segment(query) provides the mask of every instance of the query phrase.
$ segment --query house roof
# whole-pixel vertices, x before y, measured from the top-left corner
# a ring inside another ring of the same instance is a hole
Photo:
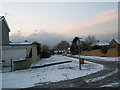
[[[2,16],[0,16],[0,21],[4,19],[4,17]]]
[[[120,40],[118,39],[113,39],[119,44],[120,44]]]
[[[31,45],[33,43],[31,42],[12,42],[8,44],[12,45]]]
[[[4,21],[6,25],[6,28],[7,26],[9,33],[10,31],[10,29],[4,16],[0,16],[0,21]]]
[[[109,43],[107,42],[98,42],[94,45],[97,46],[102,46],[109,45]]]

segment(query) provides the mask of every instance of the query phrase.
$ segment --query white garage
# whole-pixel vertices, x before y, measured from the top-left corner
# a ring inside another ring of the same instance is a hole
[[[2,56],[3,64],[8,65],[10,65],[12,59],[13,60],[18,60],[22,59],[26,57],[26,49],[10,49],[6,50],[2,50]]]
[[[5,46],[3,47],[1,52],[2,54],[1,53],[2,57],[2,64],[5,66],[10,66],[11,64],[11,60],[21,60],[26,58],[26,57],[29,53],[31,49],[31,46],[29,45],[27,46],[13,46],[15,47],[11,46]]]

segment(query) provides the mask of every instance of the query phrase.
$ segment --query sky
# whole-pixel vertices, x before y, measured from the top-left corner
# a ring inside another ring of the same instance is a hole
[[[12,41],[19,42],[27,40],[30,41],[37,41],[41,43],[42,44],[46,44],[50,46],[53,46],[62,40],[66,40],[70,42],[71,42],[74,37],[77,36],[84,38],[88,36],[89,35],[95,36],[97,40],[105,41],[109,41],[114,38],[117,38],[118,30],[118,3],[116,2],[2,2],[4,3],[0,3],[1,10],[0,11],[0,15],[2,15],[6,16],[6,19],[11,30],[10,35],[10,40]],[[4,14],[7,13],[6,15]]]

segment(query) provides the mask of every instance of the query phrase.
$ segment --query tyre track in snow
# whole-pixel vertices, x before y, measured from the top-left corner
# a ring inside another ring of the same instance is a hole
[[[87,84],[88,85],[84,87],[89,88],[98,88],[103,85],[116,82],[119,82],[120,76],[119,78],[120,74],[119,76],[120,72],[119,70],[120,64],[120,62],[114,61],[105,61],[90,59],[86,59],[84,60],[88,61],[104,65],[104,69],[98,72],[91,74],[87,76],[82,77],[82,78]],[[76,58],[78,57],[74,57],[72,58]]]

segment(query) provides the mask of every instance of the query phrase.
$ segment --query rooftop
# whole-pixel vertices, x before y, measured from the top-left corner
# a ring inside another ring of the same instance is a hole
[[[12,45],[31,45],[33,43],[31,42],[12,42],[8,44]]]
[[[0,16],[0,21],[4,19],[4,16]]]
[[[8,31],[10,32],[10,29],[6,20],[4,16],[0,16],[0,21],[2,21],[2,19],[5,23]]]
[[[102,46],[109,45],[109,43],[107,42],[98,42],[94,45],[98,46]]]
[[[120,40],[118,39],[113,39],[119,44],[120,44]]]

